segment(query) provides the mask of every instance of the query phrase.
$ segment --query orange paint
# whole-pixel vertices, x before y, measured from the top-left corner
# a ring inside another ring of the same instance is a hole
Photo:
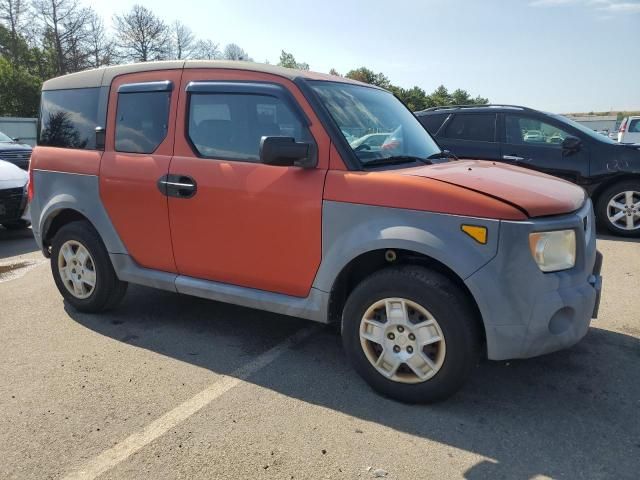
[[[167,198],[158,189],[156,183],[163,175],[167,174],[173,150],[175,125],[174,120],[178,102],[181,70],[169,70],[122,75],[116,78],[112,85],[109,99],[106,142],[100,172],[100,193],[102,201],[115,228],[131,256],[142,266],[170,272],[176,272],[173,256],[167,209]],[[121,84],[169,80],[175,84],[172,92],[167,135],[153,154],[122,153],[114,151],[114,136],[116,120],[117,98],[117,89]]]
[[[321,260],[322,223],[321,219],[323,186],[329,162],[330,141],[315,114],[293,82],[278,76],[255,72],[216,70],[184,70],[181,92],[189,82],[212,80],[261,81],[279,83],[288,88],[311,121],[310,130],[318,146],[318,168],[306,170],[296,167],[279,167],[247,162],[198,158],[187,141],[185,129],[186,95],[181,96],[176,125],[175,156],[171,162],[170,173],[188,175],[197,180],[198,193],[190,199],[169,198],[169,213],[177,271],[185,275],[302,297],[308,294]]]

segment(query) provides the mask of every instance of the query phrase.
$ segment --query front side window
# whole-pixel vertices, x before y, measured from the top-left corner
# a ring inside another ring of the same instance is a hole
[[[440,149],[416,118],[405,106],[390,93],[380,89],[344,83],[320,81],[310,81],[309,83],[320,98],[358,159],[365,167],[368,162],[383,163],[387,160],[391,163],[395,159],[426,159],[432,155],[440,153]]]
[[[568,132],[548,123],[539,120],[534,118],[518,115],[507,114],[505,117],[505,125],[506,143],[513,145],[525,145],[552,146],[561,147],[562,142],[570,135]]]
[[[496,114],[456,114],[452,120],[448,124],[442,136],[446,138],[472,141],[487,142],[495,142],[495,134]]]
[[[444,122],[449,114],[432,114],[428,115],[425,115],[418,117],[423,126],[428,130],[430,134],[435,135],[441,127]]]
[[[115,150],[120,152],[148,154],[154,152],[166,136],[168,127],[171,91],[141,91],[137,92],[118,93],[115,136]]]
[[[202,157],[254,162],[259,162],[260,144],[262,137],[273,136],[293,137],[297,141],[311,141],[310,132],[288,105],[279,98],[267,95],[238,93],[194,93],[190,94],[189,104],[188,137],[197,153]]]
[[[100,88],[82,88],[80,89],[54,90],[47,90],[42,93],[40,117],[40,125],[38,145],[56,147],[92,150],[96,148],[95,137],[95,127],[104,125],[104,119],[98,119],[98,111]]]

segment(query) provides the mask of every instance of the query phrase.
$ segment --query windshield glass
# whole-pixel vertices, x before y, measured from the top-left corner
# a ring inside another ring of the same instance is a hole
[[[564,123],[568,124],[578,130],[594,139],[606,143],[613,144],[617,144],[619,143],[611,139],[607,136],[600,134],[593,130],[575,121],[561,115],[551,114],[551,116],[560,121]]]
[[[5,142],[13,142],[13,140],[9,137],[3,133],[1,131],[0,134],[0,142],[4,143]]]
[[[423,160],[442,151],[411,112],[389,92],[373,88],[349,84],[320,81],[309,82],[326,107],[353,151],[364,166],[371,162],[379,164],[388,159],[390,163],[394,160],[403,159],[407,161]]]

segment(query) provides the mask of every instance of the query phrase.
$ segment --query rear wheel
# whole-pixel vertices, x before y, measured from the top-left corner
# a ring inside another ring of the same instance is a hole
[[[599,221],[611,232],[618,235],[630,237],[640,237],[640,181],[625,181],[616,184],[604,191],[599,197],[596,208]]]
[[[119,280],[116,275],[106,250],[98,234],[92,226],[86,221],[76,221],[63,226],[56,234],[52,242],[51,257],[51,267],[55,283],[65,300],[78,310],[84,312],[100,312],[113,308],[122,300],[127,288],[127,283]]]
[[[348,299],[343,314],[343,343],[348,356],[355,369],[375,390],[391,398],[410,403],[429,403],[447,398],[460,388],[476,364],[479,356],[479,340],[477,320],[466,296],[451,280],[439,273],[422,268],[410,266],[386,269],[370,276],[357,286]]]

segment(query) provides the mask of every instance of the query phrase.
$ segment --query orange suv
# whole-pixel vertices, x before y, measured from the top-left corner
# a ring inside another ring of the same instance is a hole
[[[404,105],[386,90],[337,77],[244,62],[172,61],[108,67],[68,75],[45,82],[42,93],[39,140],[32,159],[30,189],[33,230],[45,256],[50,257],[54,281],[65,300],[81,312],[99,312],[118,305],[129,282],[341,326],[345,350],[355,369],[376,391],[406,402],[428,402],[446,398],[460,387],[482,354],[495,359],[532,357],[573,345],[585,335],[599,305],[601,255],[597,252],[592,205],[582,189],[565,181],[516,167],[480,161],[452,161]]]

